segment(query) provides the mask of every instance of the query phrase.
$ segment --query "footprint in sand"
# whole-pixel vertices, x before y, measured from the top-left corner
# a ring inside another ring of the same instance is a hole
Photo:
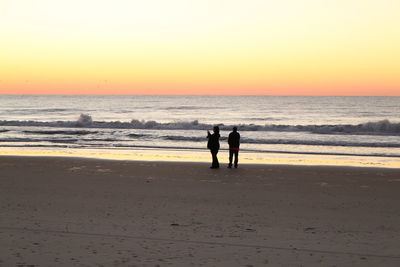
[[[66,170],[73,171],[78,171],[86,167],[87,166],[74,166],[76,167],[72,167]]]

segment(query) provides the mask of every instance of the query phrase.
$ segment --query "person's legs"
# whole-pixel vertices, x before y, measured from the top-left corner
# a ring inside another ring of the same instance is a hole
[[[210,167],[215,168],[219,168],[219,164],[217,156],[218,150],[211,150],[212,158],[212,166]]]
[[[218,168],[219,168],[219,162],[217,157],[218,151],[217,149],[215,152],[215,167]]]
[[[235,152],[235,158],[234,165],[236,169],[238,165],[238,155],[239,151],[237,150],[233,152]],[[230,162],[232,162],[231,160]]]
[[[231,168],[232,167],[232,163],[234,151],[230,149],[229,152],[229,163],[228,168]]]

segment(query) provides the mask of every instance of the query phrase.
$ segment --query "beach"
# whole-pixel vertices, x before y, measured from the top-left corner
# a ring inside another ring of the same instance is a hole
[[[228,169],[223,165],[219,170],[211,170],[206,163],[109,160],[55,157],[26,157],[2,156],[0,162],[0,266],[380,266],[400,266],[400,225],[400,169],[327,166],[302,166],[254,164],[241,164],[238,169]]]
[[[400,1],[303,1],[293,0],[271,1],[165,1],[63,0],[27,1],[5,0],[0,4],[0,267],[176,266],[247,267],[400,267]]]

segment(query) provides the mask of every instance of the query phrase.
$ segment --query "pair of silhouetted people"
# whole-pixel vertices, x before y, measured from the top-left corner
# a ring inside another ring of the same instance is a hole
[[[220,136],[219,131],[219,127],[214,125],[213,130],[213,134],[211,134],[208,130],[208,141],[207,148],[211,150],[210,151],[212,156],[212,164],[210,168],[214,169],[215,168],[219,168],[219,162],[217,156],[220,147],[219,140]],[[229,148],[229,163],[228,168],[232,168],[232,162],[234,156],[235,158],[234,163],[234,167],[237,168],[238,166],[238,157],[240,142],[240,135],[237,131],[237,127],[233,127],[233,131],[229,134],[228,140]]]

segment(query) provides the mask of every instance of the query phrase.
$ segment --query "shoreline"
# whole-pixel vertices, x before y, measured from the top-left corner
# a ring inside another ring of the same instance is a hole
[[[142,161],[178,162],[207,163],[211,163],[211,155],[207,149],[200,150],[160,149],[139,148],[141,149],[98,149],[94,148],[88,149],[77,148],[61,149],[50,149],[44,148],[38,149],[27,147],[25,148],[0,148],[0,156],[28,156],[39,157],[43,156],[50,157],[69,157],[118,160]],[[239,164],[253,164],[309,166],[338,166],[367,167],[400,169],[400,159],[396,157],[335,155],[311,154],[283,153],[256,153],[245,151],[239,152]],[[228,164],[228,150],[222,150],[218,155],[221,165]]]

